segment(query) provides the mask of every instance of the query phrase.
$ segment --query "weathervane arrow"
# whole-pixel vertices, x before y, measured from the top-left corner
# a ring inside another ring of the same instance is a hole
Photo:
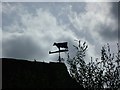
[[[61,61],[60,56],[60,52],[67,52],[68,50],[67,42],[62,42],[64,43],[54,43],[53,46],[56,46],[58,49],[58,51],[49,51],[49,54],[58,53],[59,53],[59,59],[58,59],[60,63]],[[61,50],[60,49],[60,48],[66,48]]]

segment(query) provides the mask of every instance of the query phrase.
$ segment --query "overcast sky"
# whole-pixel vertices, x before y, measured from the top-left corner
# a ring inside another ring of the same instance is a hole
[[[119,0],[19,0],[21,1],[17,0],[0,0],[3,2],[119,2]]]
[[[103,3],[87,2],[64,2],[60,3],[56,2],[45,2],[33,2],[24,2],[20,3],[14,2],[3,2],[2,5],[2,28],[0,31],[2,30],[2,57],[9,57],[16,58],[29,59],[31,60],[36,59],[42,61],[56,61],[58,58],[58,54],[49,55],[48,52],[51,51],[57,50],[57,48],[52,46],[54,42],[61,42],[66,41],[68,42],[69,52],[71,57],[72,57],[76,54],[74,54],[75,50],[73,46],[73,45],[77,45],[77,42],[73,41],[75,40],[79,40],[80,38],[81,42],[87,41],[86,42],[88,45],[87,56],[86,60],[90,60],[90,57],[100,57],[100,53],[101,47],[108,43],[110,43],[111,49],[116,52],[116,44],[118,41],[118,3],[102,2]],[[64,57],[67,55],[63,52],[62,57]]]

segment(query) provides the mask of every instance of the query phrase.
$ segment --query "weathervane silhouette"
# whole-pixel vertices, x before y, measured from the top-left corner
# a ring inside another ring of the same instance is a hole
[[[68,45],[67,47],[68,42],[63,42],[61,43],[54,43],[53,46],[56,46],[58,49],[58,51],[49,51],[49,54],[58,53],[59,53],[59,59],[58,59],[60,63],[61,61],[60,52],[67,52],[68,50]],[[63,48],[65,49],[60,49]]]

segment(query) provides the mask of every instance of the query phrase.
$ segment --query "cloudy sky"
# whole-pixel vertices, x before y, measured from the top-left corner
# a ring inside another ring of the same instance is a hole
[[[73,45],[77,45],[77,42],[73,41],[75,40],[81,40],[83,43],[85,40],[89,47],[88,47],[86,60],[90,60],[90,57],[96,58],[94,57],[100,57],[100,53],[101,47],[107,43],[110,43],[111,49],[116,52],[116,44],[118,41],[118,3],[104,2],[70,2],[20,2],[22,3],[16,2],[3,2],[2,5],[2,12],[1,9],[2,15],[2,29],[0,29],[2,33],[2,39],[0,39],[1,42],[2,40],[2,57],[9,57],[16,58],[29,59],[31,60],[36,59],[42,61],[56,61],[58,58],[58,54],[49,55],[48,52],[51,51],[57,50],[57,48],[52,46],[54,42],[61,42],[66,41],[68,42],[69,52],[71,57],[73,57],[75,52]],[[64,57],[67,55],[63,52],[62,57]]]

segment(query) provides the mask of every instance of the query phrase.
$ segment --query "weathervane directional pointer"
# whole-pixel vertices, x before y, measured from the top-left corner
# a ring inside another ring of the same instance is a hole
[[[60,63],[61,61],[60,56],[60,52],[67,52],[68,50],[67,42],[63,42],[61,43],[54,43],[53,46],[56,46],[58,49],[58,51],[49,51],[49,54],[58,53],[59,53],[59,59],[58,59]],[[60,48],[65,48],[61,50]]]

